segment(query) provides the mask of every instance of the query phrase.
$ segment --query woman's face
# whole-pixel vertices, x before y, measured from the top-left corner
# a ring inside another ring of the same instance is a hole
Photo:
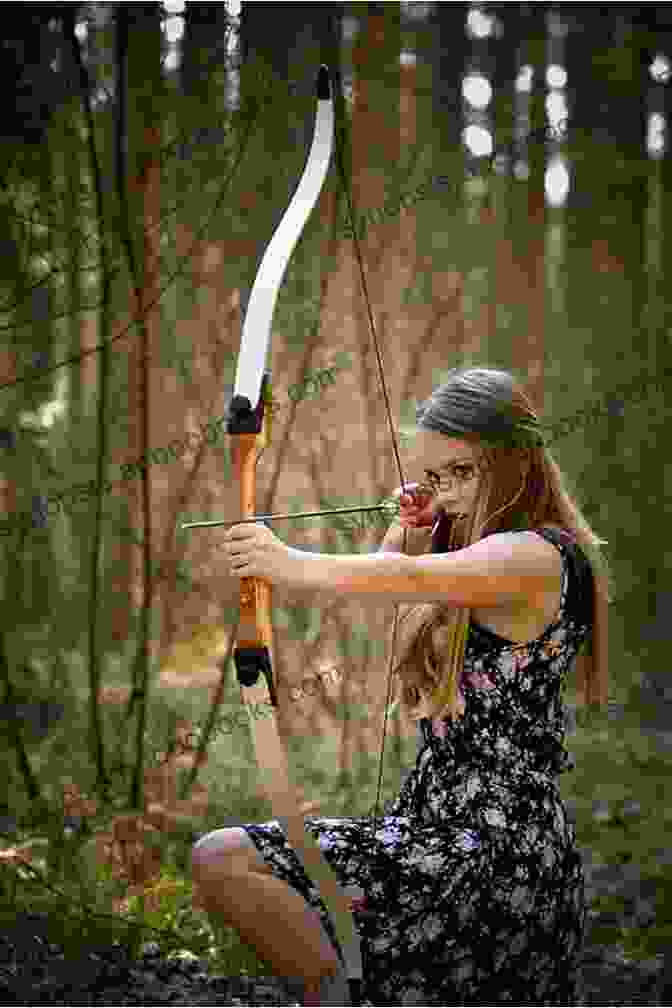
[[[478,445],[431,431],[418,431],[413,446],[413,479],[431,486],[436,494],[436,505],[448,514],[470,514],[475,506],[479,489],[479,481],[484,465]]]

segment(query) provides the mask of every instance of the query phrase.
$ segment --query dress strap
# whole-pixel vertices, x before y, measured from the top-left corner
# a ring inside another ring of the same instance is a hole
[[[567,615],[575,621],[592,629],[594,612],[593,607],[593,573],[588,559],[578,543],[574,534],[568,530],[544,527],[530,530],[535,532],[558,548],[567,562],[570,582],[568,588],[566,606]]]

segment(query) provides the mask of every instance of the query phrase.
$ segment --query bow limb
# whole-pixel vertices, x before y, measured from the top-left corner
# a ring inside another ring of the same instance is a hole
[[[256,515],[256,466],[259,455],[270,439],[270,375],[266,368],[274,306],[289,258],[321,191],[328,171],[333,143],[334,113],[328,70],[323,66],[317,79],[318,104],[313,141],[304,171],[290,204],[264,254],[253,285],[242,328],[241,343],[227,429],[231,437],[232,458],[240,491],[240,512],[243,519]],[[303,864],[308,876],[318,883],[321,897],[333,922],[353,995],[362,979],[360,943],[346,894],[311,833],[306,830],[297,792],[290,782],[288,757],[277,723],[277,701],[272,658],[271,585],[257,576],[240,578],[240,616],[234,658],[243,703],[248,712],[262,787],[293,849]]]

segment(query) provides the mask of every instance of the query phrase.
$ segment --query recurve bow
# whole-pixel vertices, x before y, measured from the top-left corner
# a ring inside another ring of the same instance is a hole
[[[253,284],[242,328],[241,343],[228,421],[232,457],[240,492],[240,515],[243,520],[255,515],[257,458],[269,440],[271,408],[270,374],[266,367],[274,308],[287,264],[327,177],[334,139],[334,105],[328,69],[322,65],[317,78],[317,107],[313,139],[304,171],[292,199],[263,256]],[[234,658],[243,703],[248,711],[256,756],[263,787],[275,815],[310,878],[318,884],[322,900],[333,921],[348,977],[353,1003],[357,1003],[362,974],[360,942],[351,912],[349,900],[313,836],[305,827],[297,793],[290,781],[287,753],[278,728],[276,690],[273,671],[270,583],[258,577],[240,578],[240,615]]]

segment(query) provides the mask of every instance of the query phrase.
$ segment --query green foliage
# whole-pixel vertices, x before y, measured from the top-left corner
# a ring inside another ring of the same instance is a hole
[[[593,901],[592,909],[602,914],[613,916],[614,924],[604,923],[593,928],[590,942],[607,945],[621,944],[625,957],[634,960],[647,960],[668,951],[672,937],[672,873],[669,869],[663,874],[645,875],[635,883],[637,887],[648,882],[655,885],[655,892],[652,899],[641,899],[617,895],[602,896]],[[633,915],[631,924],[618,923],[631,908],[635,909],[639,920]]]
[[[656,751],[651,740],[642,735],[639,711],[623,711],[618,718],[603,712],[593,717],[590,727],[579,728],[570,741],[577,768],[562,781],[562,794],[575,808],[577,843],[590,851],[594,862],[605,865],[632,865],[635,871],[630,882],[619,887],[619,893],[594,900],[593,909],[613,912],[617,918],[633,909],[631,926],[607,925],[595,929],[591,941],[609,943],[617,941],[623,944],[626,956],[636,959],[650,958],[662,951],[669,940],[670,900],[672,893],[672,865],[669,852],[669,839],[672,810],[665,803],[662,782],[668,780],[672,769],[672,754]],[[642,894],[648,887],[656,891],[653,901]]]
[[[163,955],[182,947],[208,957],[212,968],[229,975],[235,973],[264,974],[264,966],[230,929],[220,927],[191,905],[192,890],[188,866],[188,843],[184,837],[167,846],[160,879],[149,886],[145,908],[139,896],[133,897],[123,917],[111,912],[112,900],[124,897],[125,885],[112,878],[110,869],[95,862],[93,839],[64,834],[61,822],[30,847],[41,849],[44,874],[0,864],[1,906],[7,916],[11,906],[48,910],[53,927],[52,940],[80,950],[83,943],[118,941],[136,954],[144,940],[158,940]],[[579,729],[571,741],[577,761],[571,796],[564,780],[563,797],[576,801],[577,842],[605,864],[638,863],[642,879],[655,882],[655,898],[650,900],[652,923],[635,926],[606,926],[592,933],[592,941],[621,942],[628,957],[644,960],[662,951],[670,938],[670,904],[672,900],[672,872],[659,858],[669,827],[669,816],[662,812],[657,782],[669,778],[669,759],[651,752],[645,740],[638,741],[596,722],[590,732]],[[336,740],[326,737],[317,748],[314,739],[292,739],[294,777],[305,790],[306,798],[319,797],[323,802],[322,814],[355,816],[372,814],[376,797],[378,755],[357,754],[344,780],[338,777]],[[241,821],[263,821],[269,817],[265,803],[227,784],[225,801],[215,793],[212,807],[200,829],[213,829],[233,814]],[[398,790],[400,773],[414,761],[415,738],[406,739],[397,758],[388,743],[381,806]],[[597,899],[593,908],[622,914],[627,907],[627,895]],[[609,820],[596,823],[592,816],[595,797],[613,802]],[[635,794],[642,805],[639,817],[625,814],[623,807],[629,794]],[[211,781],[223,779],[218,765],[208,769]],[[93,825],[102,829],[107,818],[95,817]],[[149,903],[159,893],[158,907]],[[156,719],[166,728],[166,717]],[[616,760],[619,774],[612,772]]]
[[[143,943],[150,940],[158,942],[163,957],[186,947],[196,956],[208,958],[211,968],[225,975],[263,975],[264,968],[250,948],[242,943],[233,930],[210,923],[206,914],[192,906],[192,883],[173,865],[168,864],[159,879],[146,887],[146,896],[131,896],[125,915],[110,912],[112,898],[121,899],[127,886],[114,881],[108,868],[96,864],[88,888],[76,888],[64,883],[59,891],[38,881],[31,871],[0,864],[0,923],[12,924],[21,911],[47,914],[48,941],[63,946],[66,956],[80,957],[83,949],[108,948],[116,942],[134,957],[139,955]]]

